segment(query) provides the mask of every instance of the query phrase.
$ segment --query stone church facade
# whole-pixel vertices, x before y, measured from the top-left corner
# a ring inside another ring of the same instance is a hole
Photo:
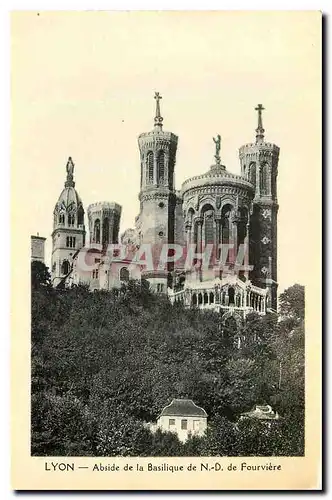
[[[277,310],[277,183],[279,148],[274,144],[265,141],[262,119],[263,105],[257,105],[258,119],[255,142],[243,145],[239,150],[241,175],[231,174],[221,162],[220,155],[221,136],[214,137],[215,149],[214,164],[203,174],[185,180],[180,190],[175,189],[175,169],[178,138],[174,133],[163,130],[163,120],[160,109],[160,94],[156,93],[156,110],[153,130],[139,135],[140,168],[139,213],[135,220],[135,227],[128,229],[119,237],[121,206],[115,202],[97,202],[87,207],[89,241],[86,243],[85,209],[75,187],[73,162],[70,157],[67,164],[67,179],[54,209],[53,224],[52,279],[54,286],[86,283],[93,290],[118,288],[130,279],[147,279],[155,293],[167,293],[172,302],[182,301],[186,306],[218,310],[227,318],[231,317],[238,321],[252,311],[262,314]],[[151,251],[153,266],[144,266],[141,257]],[[166,246],[166,265],[160,265],[160,257]],[[174,258],[180,247],[181,258]],[[155,259],[159,254],[159,264]]]

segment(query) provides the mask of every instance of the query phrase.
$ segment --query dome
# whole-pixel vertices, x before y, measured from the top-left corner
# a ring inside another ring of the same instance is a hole
[[[77,192],[75,188],[75,184],[73,176],[74,168],[74,164],[71,157],[69,157],[67,163],[66,167],[67,175],[65,183],[64,188],[61,193],[56,204],[54,212],[63,211],[76,211],[80,207],[82,207],[82,201]]]
[[[241,188],[250,191],[254,192],[254,188],[253,184],[245,179],[239,175],[230,173],[226,170],[224,166],[220,165],[213,165],[208,172],[204,174],[192,177],[186,180],[182,185],[182,194],[192,189],[204,187],[215,186],[229,186]]]
[[[54,228],[61,227],[79,228],[84,225],[84,210],[82,201],[75,188],[75,183],[73,179],[74,164],[70,156],[66,165],[67,175],[64,187],[55,206],[54,213]]]
[[[62,191],[60,195],[57,203],[56,206],[57,209],[63,208],[66,210],[69,208],[74,207],[78,208],[81,204],[82,206],[82,201],[75,188],[71,186],[69,187],[65,187]]]

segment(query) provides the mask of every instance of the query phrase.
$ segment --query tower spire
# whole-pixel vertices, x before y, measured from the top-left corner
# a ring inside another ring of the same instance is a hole
[[[67,175],[66,181],[65,183],[65,187],[75,187],[75,183],[73,179],[74,179],[73,175],[74,169],[74,165],[73,161],[71,157],[69,157],[67,163],[66,167]]]
[[[256,143],[260,143],[264,142],[264,133],[265,131],[263,127],[262,118],[262,111],[265,109],[262,104],[258,104],[255,110],[258,111],[258,126],[256,129]]]
[[[162,128],[163,117],[161,116],[160,109],[160,104],[159,102],[161,98],[162,100],[162,96],[160,96],[159,92],[155,92],[155,94],[154,98],[156,101],[156,111],[154,120],[154,124],[155,128],[163,129]]]

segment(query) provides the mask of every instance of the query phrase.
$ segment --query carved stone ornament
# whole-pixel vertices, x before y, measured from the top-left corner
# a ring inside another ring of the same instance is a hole
[[[269,208],[268,210],[267,208],[263,210],[262,213],[262,217],[265,219],[269,219],[271,218],[271,214]]]

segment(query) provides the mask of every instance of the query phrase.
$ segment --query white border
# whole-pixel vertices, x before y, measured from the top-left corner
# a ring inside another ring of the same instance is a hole
[[[10,68],[10,44],[9,11],[14,10],[169,10],[321,10],[328,18],[332,11],[331,0],[316,1],[312,0],[303,1],[282,0],[266,2],[262,1],[226,0],[222,2],[215,0],[196,1],[188,2],[184,0],[152,1],[137,1],[83,0],[79,2],[72,0],[25,1],[21,0],[3,0],[0,5],[0,56],[1,68],[0,89],[1,129],[0,134],[1,188],[0,205],[1,221],[2,229],[1,262],[3,263],[1,277],[1,338],[0,359],[1,401],[6,403],[1,408],[0,482],[0,499],[13,498],[14,492],[10,491],[9,480],[10,455],[9,430],[9,354],[10,350],[9,335],[10,330],[9,323],[10,301],[8,290],[10,290],[10,266],[14,266],[15,262],[10,262],[10,220],[9,170],[10,160],[9,154],[10,134],[10,86],[9,82]],[[332,227],[332,176],[331,171],[325,178],[328,182],[328,193],[327,200],[329,233],[325,241],[331,249]],[[326,310],[327,316],[325,342],[329,344],[327,358],[332,361],[331,348],[331,342],[327,341],[332,328],[329,312],[332,308],[331,293],[326,300]],[[327,288],[332,281],[332,273],[330,265],[325,271]],[[331,363],[326,363],[326,382],[332,379]],[[325,49],[328,55],[331,51],[330,36],[327,32]],[[326,81],[331,82],[331,66],[326,69]],[[331,432],[327,432],[329,439],[326,451],[328,455],[331,448]],[[331,131],[327,129],[326,140],[326,149],[331,140]],[[47,494],[32,494],[31,497],[48,498]],[[326,151],[326,174],[330,168]],[[222,493],[227,497],[241,496]],[[325,114],[331,111],[330,102]],[[279,493],[284,498],[291,495]],[[97,494],[89,494],[93,498],[97,498]],[[317,169],[321,160],[317,159]],[[58,493],[66,497],[70,494]],[[331,18],[326,21],[330,24]],[[327,411],[331,409],[329,404]]]

